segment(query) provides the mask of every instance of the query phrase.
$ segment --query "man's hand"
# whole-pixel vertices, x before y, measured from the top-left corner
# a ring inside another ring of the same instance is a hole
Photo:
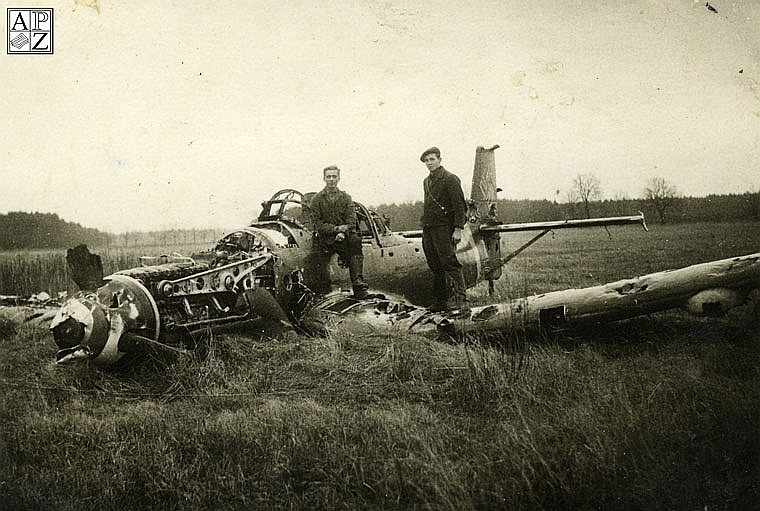
[[[341,224],[343,225],[337,225],[335,228],[336,232],[339,233],[344,233],[344,234],[349,231],[349,226],[345,224]]]
[[[462,229],[460,228],[454,228],[454,230],[452,234],[452,241],[455,245],[457,244],[461,241],[462,237]]]

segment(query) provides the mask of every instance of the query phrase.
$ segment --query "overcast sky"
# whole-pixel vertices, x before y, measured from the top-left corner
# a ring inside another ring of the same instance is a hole
[[[341,186],[366,205],[421,200],[425,167],[417,158],[430,145],[441,147],[444,166],[458,174],[469,193],[475,147],[498,144],[497,171],[504,198],[563,199],[576,174],[593,173],[600,179],[605,197],[639,197],[649,178],[664,177],[684,195],[760,191],[760,1],[710,1],[718,12],[710,12],[702,1],[621,1],[519,0],[450,2],[182,2],[83,0],[31,2],[4,5],[55,7],[55,55],[1,55],[0,88],[4,104],[0,137],[1,211],[51,211],[70,221],[115,232],[176,227],[240,227],[257,215],[261,201],[280,188],[321,189],[321,168],[336,163],[343,171]]]

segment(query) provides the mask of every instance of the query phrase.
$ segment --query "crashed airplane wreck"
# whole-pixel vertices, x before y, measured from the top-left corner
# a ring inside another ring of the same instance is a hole
[[[745,302],[753,289],[760,288],[760,253],[637,277],[590,288],[564,290],[461,310],[433,313],[423,306],[433,299],[419,231],[393,232],[381,217],[360,203],[355,203],[365,260],[365,275],[375,286],[369,298],[357,300],[348,291],[336,291],[321,297],[312,292],[311,249],[313,234],[308,225],[310,195],[286,188],[262,203],[261,214],[248,226],[223,237],[213,249],[186,257],[143,258],[142,265],[103,277],[101,261],[83,246],[70,249],[67,258],[72,277],[82,290],[62,304],[50,326],[58,351],[55,359],[60,363],[90,361],[103,366],[124,364],[144,354],[163,350],[182,351],[194,349],[198,332],[253,320],[267,320],[307,334],[323,334],[341,322],[360,328],[395,330],[439,338],[459,338],[470,335],[546,329],[557,330],[604,323],[677,307],[702,315],[719,315]],[[468,288],[485,281],[491,293],[506,263],[548,233],[558,229],[619,225],[639,225],[646,229],[643,215],[515,224],[500,223],[496,213],[496,178],[494,148],[477,147],[467,225],[457,250]],[[509,254],[501,255],[501,234],[536,230],[536,236]],[[334,284],[347,272],[336,258],[330,268]]]

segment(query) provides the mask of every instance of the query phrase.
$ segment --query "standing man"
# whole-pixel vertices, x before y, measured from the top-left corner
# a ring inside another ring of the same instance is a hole
[[[422,219],[423,232],[422,243],[428,265],[433,275],[433,287],[435,298],[429,310],[438,312],[455,307],[467,308],[466,286],[461,266],[456,256],[456,246],[462,238],[462,230],[466,221],[466,203],[459,178],[445,169],[441,164],[440,150],[436,147],[431,147],[422,153],[420,159],[427,167],[429,174],[424,180],[424,205]]]
[[[340,177],[340,169],[334,165],[323,168],[323,178],[326,186],[311,199],[310,204],[311,215],[315,232],[311,254],[317,287],[316,292],[325,294],[331,291],[331,287],[328,267],[333,254],[337,253],[342,262],[348,265],[354,296],[359,299],[366,298],[368,286],[363,280],[363,257],[361,237],[357,232],[357,219],[351,195],[337,188]]]

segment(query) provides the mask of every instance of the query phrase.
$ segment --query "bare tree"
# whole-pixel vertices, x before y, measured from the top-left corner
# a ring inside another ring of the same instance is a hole
[[[747,200],[749,216],[752,220],[760,220],[760,191],[756,191],[753,185],[746,194],[747,196]]]
[[[664,178],[659,177],[655,177],[648,180],[644,193],[644,199],[650,202],[659,215],[660,223],[665,223],[666,213],[674,206],[678,193],[675,186],[667,182]]]
[[[586,218],[591,218],[589,202],[601,199],[602,194],[600,180],[594,175],[595,174],[580,174],[575,177],[569,194],[569,201],[573,203],[582,203],[586,214]]]

